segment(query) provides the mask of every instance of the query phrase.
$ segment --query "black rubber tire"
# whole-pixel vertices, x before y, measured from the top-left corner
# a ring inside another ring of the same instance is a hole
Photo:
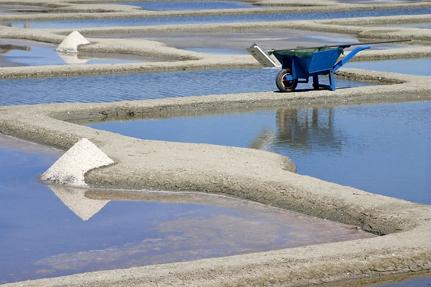
[[[289,69],[283,69],[277,74],[276,79],[276,85],[278,89],[282,92],[287,92],[294,91],[297,85],[298,81],[297,79],[293,80],[285,80],[285,76],[291,74]]]

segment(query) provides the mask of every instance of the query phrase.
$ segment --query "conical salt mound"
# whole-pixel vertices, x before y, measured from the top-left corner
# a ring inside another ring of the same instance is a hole
[[[42,174],[41,179],[45,181],[49,181],[60,184],[75,186],[87,186],[85,182],[85,174],[89,171],[96,168],[109,165],[115,162],[106,155],[106,154],[90,141],[84,138],[74,144],[67,152],[66,152],[46,171]]]
[[[78,51],[78,47],[79,45],[88,44],[91,42],[89,41],[77,31],[74,31],[68,35],[59,45],[56,50],[63,53],[77,53]]]

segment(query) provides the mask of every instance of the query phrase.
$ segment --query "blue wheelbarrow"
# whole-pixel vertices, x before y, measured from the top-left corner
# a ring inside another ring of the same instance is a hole
[[[311,76],[313,80],[313,89],[329,89],[333,91],[336,89],[336,81],[335,72],[354,57],[358,53],[363,50],[371,48],[367,45],[363,45],[355,48],[345,57],[338,61],[340,55],[344,53],[344,48],[340,46],[333,48],[323,47],[307,49],[275,50],[271,51],[274,56],[281,64],[281,68],[282,68],[276,77],[276,84],[278,89],[282,92],[294,91],[298,83],[308,83]],[[329,85],[324,85],[319,83],[319,75],[327,75],[329,79]]]
[[[258,62],[267,67],[280,67],[269,55],[273,55],[278,61],[281,64],[281,69],[276,78],[276,85],[281,92],[295,91],[298,83],[308,83],[311,76],[313,78],[313,89],[322,89],[336,90],[336,81],[335,72],[352,59],[358,53],[371,47],[367,44],[374,44],[400,42],[408,41],[410,40],[394,41],[387,41],[359,44],[344,44],[340,45],[290,49],[276,50],[272,50],[265,52],[255,44],[247,49],[252,56],[255,57]],[[338,61],[340,55],[344,53],[344,49],[353,46],[361,45],[352,50],[348,55]],[[319,82],[319,76],[326,75],[329,77],[329,85],[324,85]]]

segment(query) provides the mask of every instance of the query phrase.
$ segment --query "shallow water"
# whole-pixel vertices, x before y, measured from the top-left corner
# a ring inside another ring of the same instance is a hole
[[[272,91],[276,90],[274,81],[278,70],[274,69],[228,69],[222,70],[192,71],[132,74],[57,78],[35,79],[0,80],[0,105],[30,104],[56,102],[101,102],[158,98],[221,94],[247,92]],[[339,88],[368,85],[371,83],[351,81],[340,79],[337,83]]]
[[[14,14],[19,13],[39,13],[46,12],[47,8],[42,6],[36,5],[15,4],[0,4],[0,15]]]
[[[96,27],[123,26],[155,25],[172,24],[212,23],[246,22],[253,21],[271,21],[294,20],[326,19],[358,17],[383,16],[396,15],[409,15],[426,14],[430,13],[431,9],[427,8],[404,8],[402,9],[396,8],[394,9],[382,9],[366,10],[333,12],[293,13],[256,14],[236,15],[202,16],[161,16],[151,17],[129,18],[95,19],[67,20],[17,21],[8,21],[3,23],[3,25],[9,25],[14,27],[27,28],[47,28],[70,29],[74,29]]]
[[[423,23],[397,23],[379,24],[369,24],[369,26],[381,27],[400,28],[412,28],[427,29],[431,29],[431,22],[425,22]]]
[[[431,29],[431,22],[427,23],[420,23],[406,24],[402,24],[400,25],[401,27],[412,28],[430,29]]]
[[[77,55],[67,55],[59,53],[55,50],[56,46],[51,44],[40,42],[24,40],[8,39],[0,39],[0,67],[23,66],[55,65],[74,64],[105,64],[128,63],[132,63],[148,61],[155,61],[144,57],[135,56],[103,53],[95,54],[90,54],[82,52]]]
[[[384,283],[369,285],[369,287],[430,287],[431,285],[431,276],[429,275],[427,276],[426,276],[415,278],[406,279],[398,282]]]
[[[63,275],[90,271],[196,259],[307,245],[312,244],[371,237],[371,235],[348,226],[246,201],[222,197],[187,193],[137,192],[120,193],[113,191],[100,190],[86,191],[55,186],[49,187],[38,181],[38,177],[57,159],[60,151],[6,137],[0,135],[0,161],[7,164],[0,165],[0,259],[0,283],[20,280]]]
[[[170,32],[148,33],[105,33],[107,32],[92,33],[91,35],[95,37],[124,38],[134,38],[159,41],[178,48],[200,52],[220,54],[248,54],[246,49],[254,43],[258,44],[262,49],[267,50],[276,48],[279,49],[286,48],[307,47],[338,44],[345,43],[358,43],[356,36],[342,34],[321,32],[315,32],[287,29],[260,29],[253,31],[246,31],[236,32],[232,31],[214,32]]]
[[[415,3],[422,2],[422,0],[337,0],[337,2],[344,3],[358,4],[359,3],[363,4],[374,3]]]
[[[431,76],[431,58],[430,57],[426,58],[399,59],[389,60],[376,61],[356,62],[347,63],[346,67],[366,69],[380,71],[392,72],[408,74],[416,75],[420,75]]]
[[[343,287],[347,286],[354,287],[431,287],[431,273],[424,273],[408,274],[410,273],[403,274],[385,275],[381,277],[375,278],[366,278],[354,280],[346,282],[330,283],[324,285],[321,287]]]
[[[248,54],[246,49],[254,43],[258,44],[263,50],[278,49],[285,49],[301,47],[312,47],[328,45],[335,45],[349,43],[358,43],[358,39],[353,35],[325,32],[307,31],[292,29],[263,29],[259,28],[252,31],[221,31],[217,32],[213,31],[203,32],[184,31],[176,32],[145,32],[115,33],[101,31],[94,33],[90,33],[90,36],[100,38],[116,38],[141,39],[158,41],[177,48],[206,53],[215,54],[229,54],[233,55],[244,54]],[[399,48],[407,46],[397,43],[386,43],[371,46],[374,50]],[[353,48],[348,48],[345,50],[350,50]]]
[[[296,109],[282,108],[274,110],[199,116],[181,117],[163,119],[112,121],[90,124],[91,127],[107,130],[138,138],[223,145],[256,148],[267,150],[290,157],[296,163],[298,173],[317,177],[325,180],[355,187],[367,191],[404,199],[420,203],[430,204],[431,172],[431,132],[430,128],[431,116],[431,102],[362,105],[328,108],[308,108]]]
[[[133,2],[115,3],[118,4],[123,4],[141,7],[145,10],[161,11],[166,10],[177,10],[175,11],[184,10],[194,10],[217,9],[229,9],[246,8],[250,8],[257,7],[252,4],[244,2],[236,1],[219,1],[197,2],[194,1],[190,2],[182,1],[176,2],[172,2],[159,1],[155,2]]]

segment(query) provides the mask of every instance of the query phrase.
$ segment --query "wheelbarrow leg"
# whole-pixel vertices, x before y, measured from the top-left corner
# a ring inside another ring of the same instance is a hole
[[[332,71],[330,71],[329,74],[329,86],[331,91],[335,91],[336,89],[336,80],[335,73]]]
[[[320,88],[319,83],[318,75],[313,75],[313,87],[316,91],[317,90]]]

